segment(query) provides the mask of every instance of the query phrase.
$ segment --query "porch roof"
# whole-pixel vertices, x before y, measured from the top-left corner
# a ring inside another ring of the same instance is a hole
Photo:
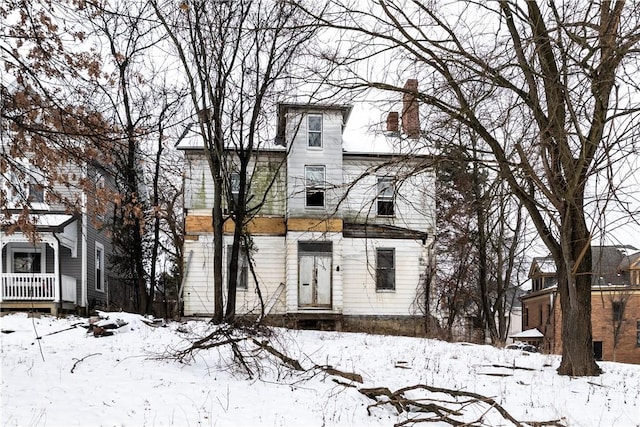
[[[60,244],[70,249],[74,258],[77,256],[78,243],[76,226],[72,224],[79,218],[75,215],[59,213],[33,213],[29,215],[29,221],[35,226],[38,233],[42,234],[42,240],[47,241],[55,237],[46,238],[47,233],[55,233]],[[0,233],[0,241],[8,242],[21,242],[28,241],[29,237],[20,232],[18,232],[8,235],[4,235],[4,233]],[[19,218],[19,214],[13,214],[9,220],[13,223],[17,222]]]

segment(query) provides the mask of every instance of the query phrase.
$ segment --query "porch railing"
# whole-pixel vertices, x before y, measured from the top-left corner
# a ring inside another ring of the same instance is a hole
[[[5,273],[1,275],[2,281],[2,300],[51,300],[55,301],[57,296],[56,287],[56,279],[55,274],[37,274],[29,273],[25,274],[17,273]]]

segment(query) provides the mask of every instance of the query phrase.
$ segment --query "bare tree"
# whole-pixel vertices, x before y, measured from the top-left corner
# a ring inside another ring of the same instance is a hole
[[[276,111],[276,102],[288,99],[287,82],[295,79],[298,56],[302,56],[304,47],[315,34],[318,28],[302,21],[300,11],[289,2],[246,1],[220,2],[199,1],[184,3],[177,10],[170,4],[152,3],[177,52],[185,74],[193,108],[198,114],[199,136],[202,140],[214,186],[214,204],[212,210],[214,245],[214,322],[234,322],[236,308],[235,304],[240,252],[251,246],[246,226],[260,209],[276,177],[270,177],[271,181],[258,195],[251,192],[252,167],[256,152],[276,135],[269,128]],[[234,222],[233,242],[230,254],[227,295],[225,308],[223,294],[223,224],[228,219]],[[224,206],[230,207],[225,215]],[[232,182],[232,175],[238,181]]]
[[[401,92],[407,90],[393,83],[403,76],[418,77],[424,84],[418,95],[420,101],[475,133],[486,145],[499,174],[526,209],[540,237],[554,258],[558,273],[563,324],[562,328],[563,356],[558,372],[564,375],[597,375],[600,370],[594,359],[591,329],[590,289],[591,243],[595,230],[591,227],[589,201],[607,189],[593,187],[593,176],[620,161],[623,147],[637,131],[632,125],[637,111],[633,94],[638,92],[636,83],[639,5],[622,1],[548,3],[504,1],[486,3],[458,2],[445,6],[439,3],[380,1],[360,11],[339,2],[335,6],[344,13],[322,17],[326,26],[352,34],[358,41],[352,43],[347,56],[338,49],[326,52],[325,56],[340,66],[342,86],[347,89],[376,88]],[[363,72],[357,60],[379,61],[389,65],[376,74]]]

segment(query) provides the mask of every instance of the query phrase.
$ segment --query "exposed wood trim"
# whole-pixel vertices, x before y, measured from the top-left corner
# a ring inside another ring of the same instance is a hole
[[[331,218],[327,219],[307,218],[290,218],[287,220],[286,227],[287,231],[317,232],[343,232],[343,223],[342,219]]]
[[[373,238],[396,239],[408,239],[419,240],[426,242],[429,234],[426,232],[387,225],[371,224],[366,224],[344,223],[343,237],[348,238]]]

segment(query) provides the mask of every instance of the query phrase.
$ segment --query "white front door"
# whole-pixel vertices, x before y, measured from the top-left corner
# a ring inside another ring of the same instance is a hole
[[[299,258],[299,297],[298,302],[300,307],[316,307],[331,308],[331,283],[332,261],[331,254],[301,254]]]

